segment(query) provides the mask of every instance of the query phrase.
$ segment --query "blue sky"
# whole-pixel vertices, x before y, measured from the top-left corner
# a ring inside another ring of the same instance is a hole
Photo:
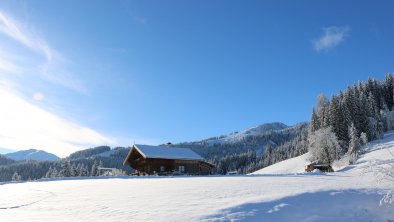
[[[263,123],[277,121],[290,125],[309,120],[317,95],[322,92],[328,97],[358,80],[365,80],[370,76],[382,80],[385,74],[393,71],[394,30],[392,9],[394,5],[393,1],[329,1],[70,1],[1,1],[0,6],[0,96],[5,105],[1,112],[0,147],[12,149],[40,148],[64,156],[75,150],[103,144],[126,146],[134,142],[155,144],[196,140],[228,133]]]

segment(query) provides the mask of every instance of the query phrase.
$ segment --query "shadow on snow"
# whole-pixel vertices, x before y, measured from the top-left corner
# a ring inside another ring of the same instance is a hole
[[[343,190],[345,191],[332,190],[313,193],[305,193],[269,202],[254,203],[250,203],[223,210],[219,213],[203,219],[203,221],[273,221],[277,222],[282,221],[317,221],[321,222],[336,221],[394,221],[394,205],[387,205],[379,206],[379,201],[384,196],[377,191],[357,190]]]

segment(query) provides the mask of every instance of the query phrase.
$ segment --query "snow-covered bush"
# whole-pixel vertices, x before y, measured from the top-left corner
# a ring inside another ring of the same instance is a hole
[[[315,132],[310,134],[309,139],[309,150],[311,154],[314,159],[315,160],[321,163],[326,163],[331,164],[338,156],[338,149],[341,149],[340,148],[337,137],[336,136],[332,131],[331,127],[326,127],[328,128],[323,128],[318,130]]]
[[[21,181],[21,176],[16,172],[15,172],[12,177],[12,181]]]

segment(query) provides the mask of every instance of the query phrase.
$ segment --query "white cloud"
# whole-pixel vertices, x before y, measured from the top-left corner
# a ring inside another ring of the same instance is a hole
[[[344,41],[350,31],[350,27],[346,26],[342,27],[333,26],[331,27],[326,27],[322,29],[323,33],[321,37],[313,42],[314,48],[316,51],[329,50],[335,47],[339,44]]]
[[[2,107],[0,110],[0,146],[15,150],[33,148],[43,149],[63,157],[70,153],[80,149],[103,144],[114,145],[113,140],[91,129],[69,121],[44,110],[28,102],[11,92],[6,90],[0,89],[0,101],[2,101]]]

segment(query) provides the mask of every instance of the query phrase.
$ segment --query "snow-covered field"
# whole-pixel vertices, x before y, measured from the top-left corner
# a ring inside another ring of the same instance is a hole
[[[394,132],[390,132],[382,141],[371,144],[368,152],[359,159],[357,165],[345,167],[338,172],[327,174],[308,174],[302,173],[307,155],[279,163],[259,172],[264,175],[193,177],[134,177],[103,179],[66,180],[9,184],[0,185],[0,221],[233,221],[237,220],[252,221],[387,221],[394,220],[394,204],[379,204],[386,191],[394,189],[394,183],[377,176],[376,168],[387,166],[388,163],[394,163],[394,158],[389,151],[394,152]]]

